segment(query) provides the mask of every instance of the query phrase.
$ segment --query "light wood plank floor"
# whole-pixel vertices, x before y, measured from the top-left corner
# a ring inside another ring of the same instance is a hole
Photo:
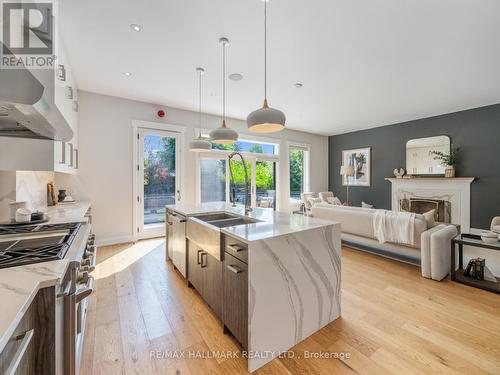
[[[500,374],[500,296],[448,281],[436,282],[422,278],[418,268],[365,253],[343,248],[342,280],[342,317],[293,348],[296,357],[276,359],[256,373],[261,374],[332,374],[357,373],[372,374]],[[132,244],[104,247],[99,249],[95,291],[90,300],[84,350],[80,374],[93,374],[246,374],[246,364],[242,358],[167,358],[163,355],[152,357],[151,353],[182,350],[186,353],[237,350],[237,344],[228,336],[223,334],[220,324],[199,297],[164,260],[164,242],[160,240],[150,240]],[[305,358],[307,352],[345,353],[345,357],[337,359],[317,358]]]

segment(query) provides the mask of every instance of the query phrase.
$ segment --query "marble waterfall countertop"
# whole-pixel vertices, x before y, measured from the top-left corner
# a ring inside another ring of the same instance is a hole
[[[248,358],[248,371],[253,372],[334,320],[341,316],[341,230],[340,223],[299,215],[258,208],[246,215],[261,221],[257,223],[221,228],[222,233],[231,235],[248,244],[248,352],[258,354]],[[168,209],[188,217],[206,213],[223,212],[244,215],[244,208],[240,206],[236,207],[223,203],[210,203],[198,205],[183,205],[167,206]]]
[[[246,216],[259,220],[259,222],[250,224],[221,228],[221,232],[234,236],[247,243],[251,242],[280,236],[332,225],[333,222],[301,215],[275,211],[271,209],[256,208]],[[166,208],[185,216],[193,216],[201,214],[217,212],[226,212],[242,216],[245,216],[244,211],[244,207],[240,205],[234,207],[230,204],[218,202],[195,205],[187,204],[167,205]]]
[[[64,275],[67,269],[69,262],[67,259],[70,255],[68,252],[66,259],[8,268],[4,268],[0,269],[0,301],[4,301],[0,306],[0,354],[39,290],[46,287],[50,287],[56,285]],[[85,220],[84,216],[90,206],[90,202],[74,202],[76,203],[53,206],[41,210],[48,214],[50,218],[48,224],[52,224],[74,222],[81,222]]]

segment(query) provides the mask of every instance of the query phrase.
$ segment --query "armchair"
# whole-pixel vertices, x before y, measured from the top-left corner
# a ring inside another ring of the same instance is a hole
[[[492,218],[491,227],[491,231],[495,232],[499,234],[500,234],[500,216],[499,216]]]

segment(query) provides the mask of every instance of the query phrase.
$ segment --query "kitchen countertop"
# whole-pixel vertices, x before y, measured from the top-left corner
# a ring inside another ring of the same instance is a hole
[[[87,211],[91,205],[91,201],[77,201],[73,203],[69,203],[59,204],[55,206],[49,206],[41,210],[49,216],[49,221],[45,224],[54,224],[75,222],[79,222],[84,220],[84,216]]]
[[[5,346],[39,290],[46,287],[50,287],[56,285],[64,275],[68,267],[70,254],[67,254],[66,259],[21,266],[0,269],[0,301],[3,301],[0,307],[0,352],[2,352]],[[49,207],[44,211],[51,217],[47,224],[54,224],[84,221],[84,216],[90,206],[90,202],[76,202],[73,204],[68,204]]]
[[[221,228],[220,232],[231,235],[245,242],[251,242],[280,236],[332,225],[334,222],[313,218],[307,216],[275,211],[271,209],[256,208],[246,216],[262,221],[257,223]],[[166,208],[185,216],[193,216],[201,214],[216,212],[226,212],[244,216],[244,207],[240,206],[234,207],[230,204],[218,202],[206,203],[198,205],[188,204],[167,205]]]
[[[1,353],[39,290],[46,287],[50,287],[55,285],[65,273],[69,262],[65,260],[54,261],[9,268],[0,269],[0,300],[4,302],[0,305],[0,353]]]

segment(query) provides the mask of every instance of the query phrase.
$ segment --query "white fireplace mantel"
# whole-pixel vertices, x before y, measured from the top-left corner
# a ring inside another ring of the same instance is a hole
[[[424,198],[446,200],[451,203],[451,223],[460,225],[462,233],[470,231],[470,184],[476,179],[473,177],[459,177],[455,178],[433,177],[422,177],[418,178],[386,178],[386,180],[391,182],[392,188],[391,198],[393,211],[400,211],[400,200],[404,198],[414,198],[419,197]]]

